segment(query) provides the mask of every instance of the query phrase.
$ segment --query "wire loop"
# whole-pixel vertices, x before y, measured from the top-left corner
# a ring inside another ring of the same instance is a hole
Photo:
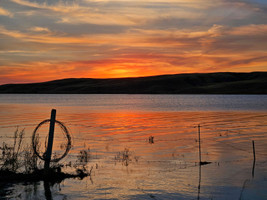
[[[57,120],[55,120],[55,123],[58,124],[63,131],[65,138],[66,136],[67,142],[67,143],[65,151],[60,157],[52,159],[51,160],[50,162],[57,162],[64,158],[68,153],[70,150],[72,145],[71,142],[71,137],[68,130],[65,125],[61,122]],[[47,119],[38,124],[36,128],[34,129],[32,137],[32,147],[34,152],[41,160],[45,160],[45,153],[42,155],[41,156],[37,149],[38,143],[38,141],[36,137],[38,129],[43,125],[51,121],[49,120],[51,119]]]

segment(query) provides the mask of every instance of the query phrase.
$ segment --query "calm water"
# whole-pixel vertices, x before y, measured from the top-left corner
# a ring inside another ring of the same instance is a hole
[[[12,143],[12,136],[17,126],[21,129],[25,128],[25,143],[30,143],[30,139],[34,129],[41,121],[50,117],[51,108],[57,109],[57,119],[65,124],[71,132],[73,147],[62,163],[76,163],[80,150],[89,150],[90,158],[86,168],[92,169],[92,176],[82,180],[74,179],[69,179],[60,184],[56,184],[50,187],[53,199],[267,199],[267,95],[0,95],[0,145],[3,141]],[[39,182],[35,184],[13,184],[6,188],[6,197],[12,199],[46,199],[43,183]],[[198,160],[198,123],[201,127],[201,138],[202,160],[213,162],[200,168],[197,164]],[[58,154],[62,153],[61,145],[64,140],[61,130],[56,126],[54,150]],[[256,164],[254,168],[254,176],[252,175],[253,165],[252,140],[256,143]],[[43,127],[40,134],[47,134],[47,127]],[[72,167],[68,167],[63,170],[71,172],[76,170]],[[149,136],[154,136],[154,143],[149,143]],[[126,152],[128,156],[127,161],[121,159]]]

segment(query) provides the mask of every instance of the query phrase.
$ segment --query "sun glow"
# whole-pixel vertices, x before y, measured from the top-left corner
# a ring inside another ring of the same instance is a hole
[[[164,1],[130,1],[90,1],[82,0],[78,2],[68,1],[52,1],[45,3],[34,2],[26,0],[1,1],[0,14],[0,36],[1,40],[0,59],[0,83],[35,82],[72,77],[101,78],[135,77],[165,74],[220,72],[224,71],[237,72],[266,71],[267,62],[266,33],[267,29],[265,13],[261,10],[265,6],[254,2],[225,1],[221,0],[216,1],[216,6],[209,1],[204,0],[198,1],[170,0]],[[253,22],[257,19],[257,24]]]

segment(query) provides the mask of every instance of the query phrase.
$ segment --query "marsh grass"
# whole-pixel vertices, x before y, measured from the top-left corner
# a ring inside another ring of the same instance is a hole
[[[91,152],[90,147],[86,147],[86,145],[84,145],[84,147],[85,149],[79,151],[79,154],[77,155],[77,159],[74,165],[72,166],[76,169],[76,173],[82,176],[86,174],[89,174],[87,175],[91,176],[92,171],[94,167],[92,165],[90,168],[88,164],[91,158]]]
[[[79,163],[83,164],[87,164],[89,161],[91,157],[90,148],[87,148],[87,150],[80,150],[78,157],[77,155],[78,161]]]
[[[19,131],[18,127],[14,133],[14,137],[13,144],[11,145],[6,144],[8,143],[3,142],[2,147],[0,147],[1,152],[0,156],[0,160],[1,164],[0,170],[3,171],[17,172],[20,167],[22,167],[22,163],[19,157],[21,155],[22,143],[25,132],[24,129],[20,131]]]
[[[132,160],[132,153],[129,148],[125,148],[124,151],[120,152],[119,151],[115,157],[115,161],[119,161],[123,164],[121,165],[128,166]]]
[[[28,150],[31,149],[31,146],[27,145],[24,150],[23,155],[24,153],[23,158],[23,164],[25,171],[26,175],[27,174],[31,173],[37,170],[38,168],[38,158],[34,153],[32,150]]]
[[[154,136],[150,136],[149,138],[149,142],[150,144],[154,144]]]
[[[41,161],[35,153],[31,145],[24,144],[24,137],[25,133],[24,129],[20,131],[17,128],[14,134],[13,140],[10,145],[5,142],[2,143],[2,146],[0,146],[0,183],[7,183],[14,182],[29,181],[33,182],[43,180],[53,182],[60,182],[67,178],[75,178],[77,177],[81,179],[91,175],[93,167],[89,168],[87,164],[90,158],[90,149],[80,151],[80,154],[76,163],[80,163],[76,167],[72,166],[76,169],[76,174],[66,173],[62,172],[62,168],[66,166],[62,163],[56,162],[51,162],[50,168],[47,174],[43,168],[43,161]],[[37,144],[36,149],[38,150],[40,147],[39,141],[39,137],[36,137],[37,142],[34,144]],[[58,157],[55,153],[53,156]]]

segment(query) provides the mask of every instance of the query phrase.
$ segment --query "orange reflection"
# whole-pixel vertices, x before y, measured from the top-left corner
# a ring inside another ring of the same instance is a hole
[[[143,187],[147,190],[157,189],[173,193],[181,190],[186,194],[192,194],[197,193],[198,177],[198,143],[197,139],[198,133],[197,125],[201,124],[201,138],[202,160],[214,163],[202,168],[202,184],[221,184],[227,173],[226,185],[232,184],[236,185],[247,176],[248,162],[252,156],[250,151],[246,151],[247,147],[251,145],[251,137],[255,140],[258,154],[257,161],[265,160],[266,144],[267,135],[265,130],[267,117],[266,113],[255,112],[152,112],[111,110],[93,111],[82,106],[54,106],[57,110],[57,119],[63,122],[70,129],[73,141],[73,147],[69,155],[64,162],[75,161],[81,150],[90,149],[90,159],[88,165],[93,167],[97,183],[108,185],[118,189],[119,193],[110,191],[110,199],[119,194],[127,193],[129,188]],[[26,127],[26,136],[30,137],[33,129],[39,122],[49,117],[51,105],[32,105],[23,104],[19,105],[7,105],[1,107],[2,116],[1,125],[27,124],[34,123]],[[64,139],[60,130],[56,128],[53,152],[60,154],[62,150],[61,145]],[[232,172],[245,166],[245,170],[237,181],[235,176],[229,183]],[[71,191],[80,191],[82,187],[80,182],[71,183]],[[127,151],[127,167],[121,155]],[[154,136],[154,144],[149,143],[149,136]],[[98,190],[99,184],[92,184],[93,190]],[[1,128],[1,136],[5,136],[6,129]],[[44,126],[44,138],[48,131]],[[134,196],[138,191],[131,190]],[[128,186],[122,187],[126,181]],[[146,185],[142,185],[143,181]]]

